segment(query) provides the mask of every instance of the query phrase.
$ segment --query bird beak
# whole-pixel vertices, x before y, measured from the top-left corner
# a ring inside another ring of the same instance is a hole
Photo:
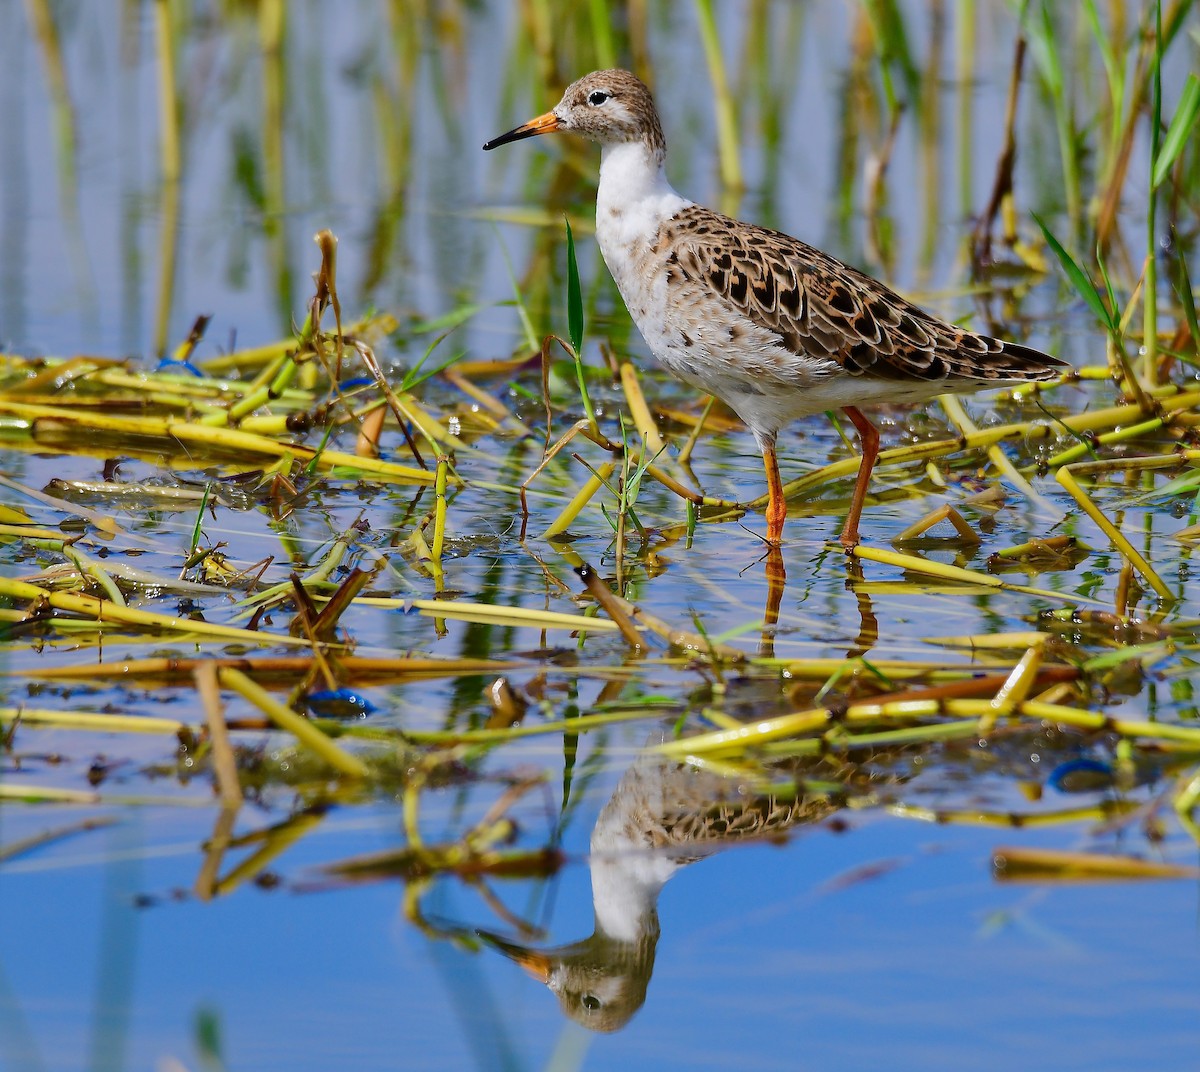
[[[552,967],[552,963],[549,957],[537,950],[513,950],[508,952],[509,957],[523,968],[531,977],[544,984],[549,984]]]
[[[520,140],[555,131],[560,128],[560,120],[554,112],[550,111],[527,122],[489,141],[482,146],[485,151],[493,149],[499,146]]]
[[[553,961],[549,955],[539,950],[530,949],[481,930],[476,930],[476,935],[485,942],[522,967],[531,977],[544,984],[548,984],[553,967]]]

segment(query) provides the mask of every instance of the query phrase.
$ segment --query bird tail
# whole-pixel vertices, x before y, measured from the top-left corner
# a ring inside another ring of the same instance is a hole
[[[1056,379],[1070,367],[1066,362],[1028,346],[1006,341],[1001,343],[1003,356],[1008,359],[1004,364],[1004,372],[1013,379],[1032,381],[1040,381]]]

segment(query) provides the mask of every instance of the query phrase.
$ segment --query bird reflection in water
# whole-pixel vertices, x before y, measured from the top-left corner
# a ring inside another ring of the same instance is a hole
[[[644,1003],[653,968],[660,927],[656,903],[663,886],[680,868],[741,842],[781,837],[794,827],[818,821],[837,809],[838,803],[826,794],[806,797],[801,784],[794,795],[757,794],[734,781],[647,750],[625,774],[597,819],[591,838],[590,866],[595,922],[594,934],[580,941],[548,949],[537,949],[481,932],[480,936],[554,991],[565,1014],[591,1030],[609,1032],[622,1028]]]

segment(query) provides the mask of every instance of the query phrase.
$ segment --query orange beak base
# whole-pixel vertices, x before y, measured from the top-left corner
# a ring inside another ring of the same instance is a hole
[[[552,959],[546,952],[521,946],[484,931],[476,930],[476,936],[522,967],[532,977],[545,985],[549,982],[553,967]],[[523,134],[519,137],[527,137],[532,135]]]

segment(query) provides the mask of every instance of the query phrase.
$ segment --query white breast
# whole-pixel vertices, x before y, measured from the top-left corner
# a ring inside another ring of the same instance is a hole
[[[781,346],[778,336],[696,286],[669,291],[668,250],[656,247],[661,226],[691,203],[669,185],[660,159],[646,144],[638,142],[603,146],[597,202],[597,239],[604,258],[630,314],[654,356],[679,379],[725,400],[760,437],[771,437],[792,419],[857,402],[863,385],[838,374],[833,361],[798,357]],[[894,396],[897,387],[888,383],[881,388]]]
[[[675,192],[667,180],[661,161],[645,142],[605,145],[602,152],[597,204],[597,240],[606,264],[637,326],[656,355],[660,353],[658,342],[666,299],[665,277],[654,269],[653,245],[662,223],[692,203]]]

